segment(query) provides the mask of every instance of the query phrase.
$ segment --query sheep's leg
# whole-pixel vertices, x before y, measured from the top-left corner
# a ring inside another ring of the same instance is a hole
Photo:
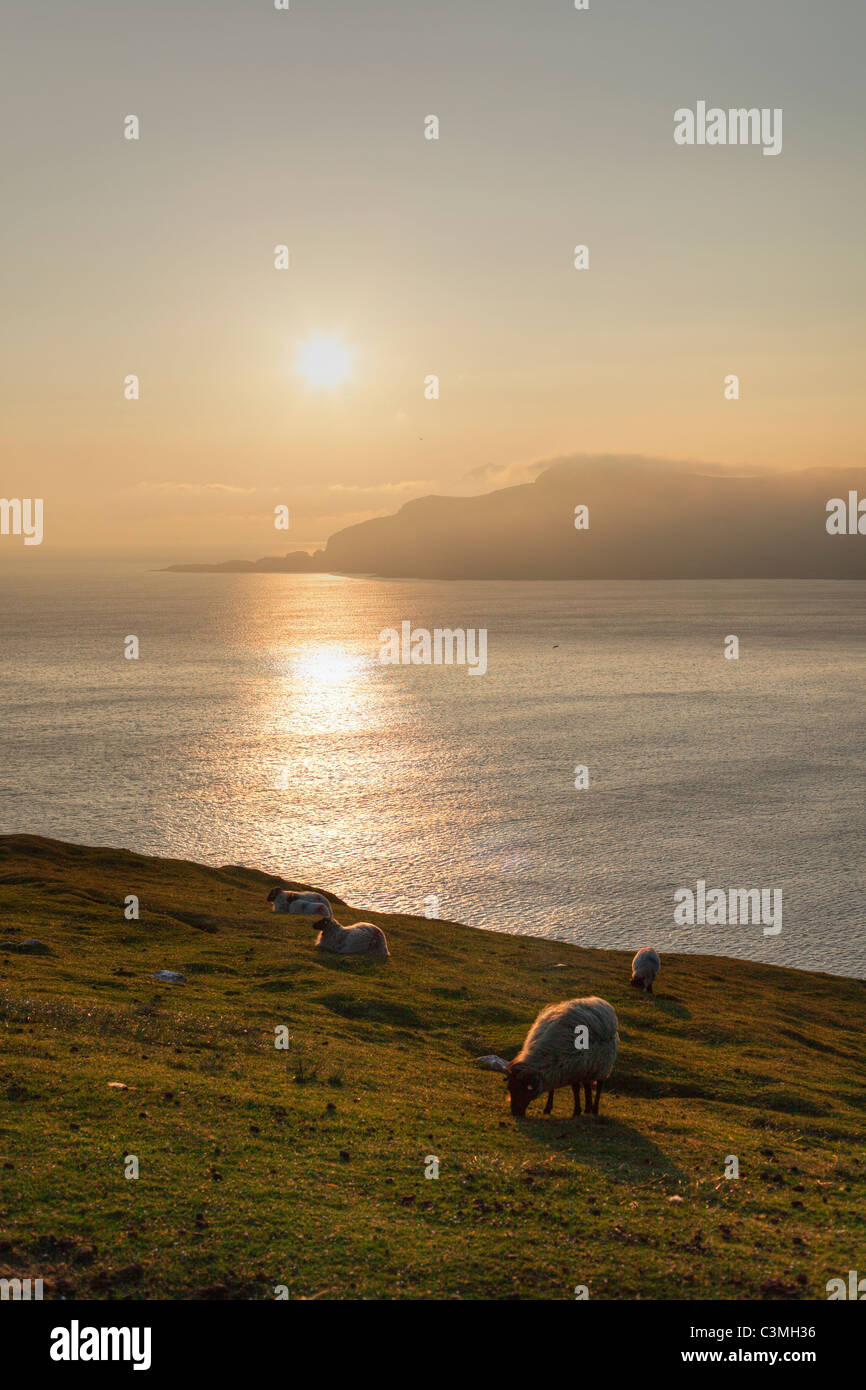
[[[574,1105],[573,1116],[580,1116],[581,1112],[580,1097],[580,1083],[572,1083],[572,1087],[574,1099]]]
[[[544,1109],[544,1114],[547,1115],[552,1112],[554,1095],[553,1089],[548,1092],[547,1100]]]
[[[593,1108],[593,1113],[597,1115],[599,1111],[599,1104],[603,1083],[599,1079],[596,1084],[595,1098]]]
[[[653,986],[651,981],[650,981],[647,986],[647,992],[651,994],[653,993]]]
[[[584,1103],[585,1113],[590,1115],[592,1108],[592,1082],[584,1082]]]

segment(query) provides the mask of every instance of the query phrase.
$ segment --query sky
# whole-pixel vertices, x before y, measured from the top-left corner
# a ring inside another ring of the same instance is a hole
[[[319,545],[335,530],[430,492],[475,492],[530,476],[540,460],[580,453],[638,454],[750,470],[863,463],[864,299],[861,69],[866,21],[862,0],[591,0],[588,12],[562,0],[293,0],[287,13],[268,0],[33,0],[6,8],[2,128],[4,173],[3,496],[44,498],[44,543],[22,556],[71,553],[183,560],[249,558]],[[697,104],[783,109],[783,151],[773,158],[752,147],[677,147],[674,111]],[[316,385],[302,367],[312,341],[336,343],[349,372],[333,385]],[[274,507],[289,507],[290,530],[274,530]],[[574,270],[575,245],[589,246],[589,270]],[[274,269],[274,246],[289,246],[289,270]],[[137,374],[141,398],[124,399],[124,379]],[[725,400],[724,378],[739,376],[739,400]],[[124,139],[124,118],[139,117],[140,139]],[[427,116],[439,117],[439,140],[424,139]],[[439,399],[425,399],[425,377],[437,375]]]

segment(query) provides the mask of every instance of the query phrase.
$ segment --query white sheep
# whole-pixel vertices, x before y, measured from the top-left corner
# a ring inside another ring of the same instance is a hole
[[[552,1112],[554,1090],[571,1084],[574,1098],[574,1116],[581,1115],[579,1087],[583,1084],[586,1113],[598,1114],[602,1086],[613,1071],[618,1051],[618,1020],[613,1007],[602,999],[592,996],[550,1005],[538,1015],[518,1055],[509,1063],[496,1055],[477,1059],[480,1066],[506,1073],[512,1116],[524,1117],[529,1103],[544,1092],[548,1092],[544,1115]],[[594,1102],[592,1096],[592,1081],[596,1083]]]
[[[632,972],[630,982],[631,986],[653,993],[653,982],[660,970],[660,957],[653,947],[644,947],[637,952],[632,961]]]
[[[371,923],[361,922],[349,927],[343,927],[331,917],[321,924],[321,930],[315,942],[316,949],[343,955],[365,955],[378,960],[388,959],[390,954],[385,934],[381,928]]]
[[[311,890],[302,892],[289,892],[275,886],[269,893],[267,900],[272,903],[272,910],[277,913],[287,913],[331,918],[332,914],[330,903],[323,895]]]

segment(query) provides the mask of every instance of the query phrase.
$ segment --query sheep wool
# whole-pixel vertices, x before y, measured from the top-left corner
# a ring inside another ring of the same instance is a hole
[[[550,1005],[538,1015],[520,1051],[511,1064],[512,1072],[526,1067],[538,1080],[537,1091],[552,1091],[562,1086],[606,1080],[613,1071],[618,1052],[619,1039],[617,1015],[610,1004],[595,995]],[[586,1028],[588,1045],[584,1047],[575,1044],[584,1036],[577,1030]]]
[[[331,918],[332,914],[330,903],[324,896],[313,891],[297,893],[275,888],[268,894],[268,899],[272,904],[272,910],[276,913],[286,913],[296,915],[305,915]]]
[[[343,927],[332,918],[324,922],[315,943],[316,949],[343,955],[366,955],[374,959],[383,960],[389,958],[390,954],[385,933],[377,925],[362,922],[349,927]]]
[[[637,988],[642,988],[648,992],[652,993],[652,985],[660,970],[660,957],[653,947],[644,947],[639,950],[634,957],[632,963],[631,985]]]

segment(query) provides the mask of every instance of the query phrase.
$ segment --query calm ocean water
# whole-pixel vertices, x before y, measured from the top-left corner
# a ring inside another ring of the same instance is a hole
[[[438,915],[497,930],[551,936],[593,946],[703,951],[866,977],[863,702],[866,647],[863,585],[825,582],[553,583],[386,581],[319,576],[163,574],[127,568],[50,571],[35,561],[5,579],[0,631],[0,684],[4,713],[0,745],[0,828],[220,863],[245,863],[329,888],[357,906],[422,913],[433,894]],[[421,627],[487,628],[488,674],[474,678],[461,668],[381,666],[378,633],[406,619]],[[759,926],[677,927],[673,919],[673,893],[703,878],[709,887],[783,889],[783,931],[766,937]],[[723,659],[723,638],[740,636],[740,661]],[[140,660],[122,657],[127,634],[140,638]],[[574,789],[576,764],[589,766],[590,789]]]

